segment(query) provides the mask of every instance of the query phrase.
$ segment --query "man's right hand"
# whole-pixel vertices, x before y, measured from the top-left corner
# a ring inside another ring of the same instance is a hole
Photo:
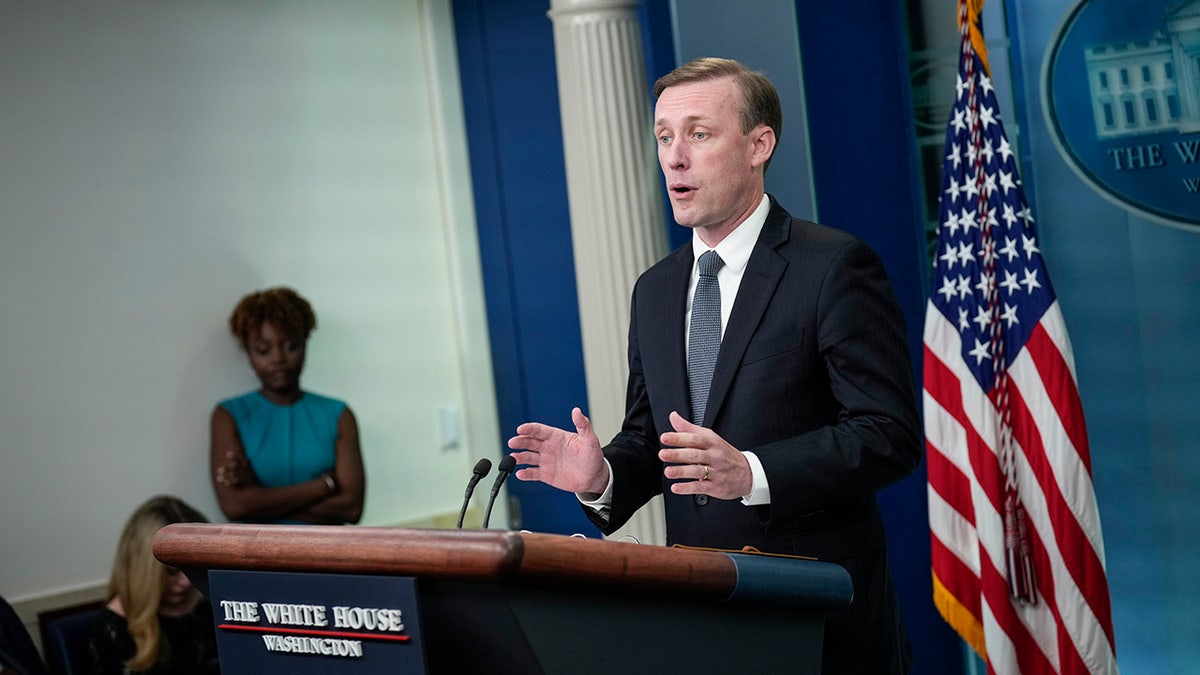
[[[517,463],[523,467],[513,474],[522,481],[540,481],[559,489],[579,494],[601,494],[607,487],[608,473],[598,438],[586,416],[577,407],[572,410],[572,420],[576,428],[575,433],[538,423],[524,423],[517,427],[517,435],[508,440],[508,448],[519,451],[512,454]]]

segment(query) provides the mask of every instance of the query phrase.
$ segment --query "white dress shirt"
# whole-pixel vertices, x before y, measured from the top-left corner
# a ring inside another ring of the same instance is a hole
[[[684,325],[686,350],[691,316],[692,301],[699,278],[699,271],[695,261],[708,250],[715,250],[724,262],[717,275],[721,296],[721,333],[723,337],[749,258],[769,212],[770,200],[765,194],[758,207],[736,228],[712,249],[707,246],[694,230],[692,238],[694,261],[690,278]],[[760,461],[753,452],[743,451],[752,472],[752,485],[750,493],[742,497],[742,503],[749,506],[770,504],[770,494],[765,473]],[[612,498],[612,466],[605,460],[609,475],[606,491],[599,495],[577,495],[584,505],[603,512],[610,506]]]

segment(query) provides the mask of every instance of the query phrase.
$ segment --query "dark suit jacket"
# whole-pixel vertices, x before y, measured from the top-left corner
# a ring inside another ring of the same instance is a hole
[[[622,430],[604,450],[614,473],[612,509],[607,522],[589,510],[589,516],[605,533],[618,529],[653,495],[664,494],[668,543],[731,549],[752,546],[762,551],[815,557],[845,565],[855,584],[855,598],[846,617],[832,618],[827,629],[825,672],[901,672],[908,669],[907,647],[886,563],[885,537],[874,492],[910,474],[919,463],[922,445],[903,317],[880,259],[866,244],[847,233],[791,217],[772,197],[770,212],[748,262],[719,351],[704,423],[739,450],[755,452],[763,464],[772,496],[769,506],[747,507],[736,501],[671,494],[658,457],[659,434],[670,430],[669,412],[690,416],[683,323],[693,258],[690,242],[667,256],[640,276],[633,293],[629,337],[629,374],[626,415]],[[894,646],[892,661],[860,663],[850,651],[887,652]]]
[[[0,667],[6,673],[12,671],[19,675],[45,675],[47,671],[29,633],[13,608],[4,598],[0,597]]]

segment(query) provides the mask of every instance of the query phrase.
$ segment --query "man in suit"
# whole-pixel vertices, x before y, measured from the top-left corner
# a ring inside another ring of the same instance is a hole
[[[866,244],[846,233],[791,217],[764,189],[764,177],[783,122],[778,94],[766,78],[734,61],[709,58],[689,62],[656,82],[655,132],[659,156],[676,222],[693,230],[693,240],[645,271],[634,288],[629,333],[629,377],[626,415],[621,432],[603,448],[583,412],[573,409],[574,432],[535,423],[521,424],[509,445],[521,469],[514,475],[577,493],[590,519],[606,533],[619,529],[653,495],[664,494],[668,543],[811,556],[843,565],[850,572],[855,592],[850,607],[828,618],[822,667],[825,673],[902,673],[910,670],[911,656],[887,564],[885,535],[874,492],[912,473],[921,458],[921,439],[903,318],[880,259]],[[711,324],[715,362],[706,368],[704,322]]]

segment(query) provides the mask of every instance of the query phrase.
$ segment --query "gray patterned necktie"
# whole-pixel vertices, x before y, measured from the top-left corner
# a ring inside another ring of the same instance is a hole
[[[699,258],[698,265],[700,274],[693,298],[689,332],[687,367],[691,400],[692,422],[696,424],[703,423],[712,376],[721,341],[721,301],[717,273],[724,263],[715,251],[708,251]]]

